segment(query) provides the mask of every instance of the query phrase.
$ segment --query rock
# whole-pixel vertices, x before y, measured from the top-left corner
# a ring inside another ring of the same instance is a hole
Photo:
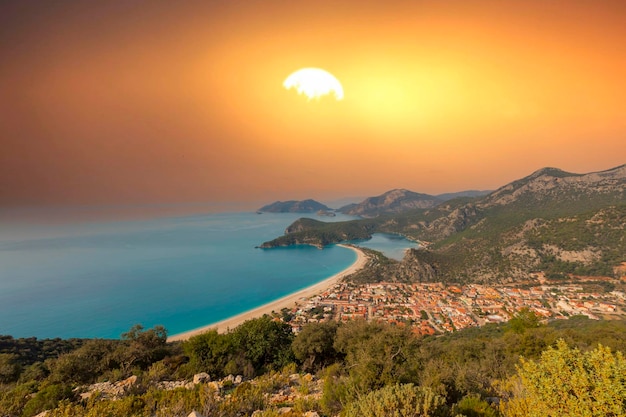
[[[176,388],[177,386],[177,381],[164,381],[157,383],[157,387],[164,390],[172,390]]]
[[[49,414],[49,410],[45,410],[47,411],[44,411],[40,413],[33,417],[45,417]]]
[[[203,415],[194,410],[195,411],[193,411],[186,417],[204,417]]]
[[[236,384],[237,385],[242,383],[243,382],[243,378],[242,375],[237,375],[234,380],[234,384]]]
[[[128,394],[132,387],[136,385],[137,381],[137,376],[133,375],[127,379],[113,383],[107,382],[96,383],[85,387],[80,387],[74,390],[83,400],[91,398],[96,391],[101,394],[102,399],[111,399],[115,400],[123,397]]]
[[[284,414],[291,413],[292,409],[292,407],[280,407],[282,408],[278,409],[278,414]]]
[[[303,417],[320,417],[318,413],[314,411],[308,411],[303,414]]]
[[[168,391],[173,390],[179,388],[193,389],[195,385],[193,382],[189,382],[184,380],[180,381],[164,381],[158,382],[155,386],[159,389],[165,390]]]
[[[127,389],[128,388],[129,388],[135,384],[137,380],[137,376],[136,375],[132,375],[132,376],[122,381],[116,383],[115,385],[118,387]]]
[[[486,397],[485,399],[489,404],[499,406],[500,402],[500,398],[498,397]]]
[[[84,393],[80,393],[79,395],[81,399],[82,400],[86,400],[90,398],[92,396],[93,392],[86,392]]]
[[[217,392],[221,391],[222,385],[220,382],[216,381],[211,381],[213,382],[210,382],[206,385],[211,389],[212,389]]]
[[[202,372],[193,376],[193,384],[197,384],[201,383],[208,382],[211,380],[210,375],[205,372]]]
[[[235,377],[231,374],[227,376],[222,380],[223,382],[228,381],[232,383],[234,383],[235,379]]]
[[[281,393],[272,394],[269,398],[270,405],[271,404],[280,404],[289,403],[295,400],[296,396],[297,395],[286,393],[282,390]]]

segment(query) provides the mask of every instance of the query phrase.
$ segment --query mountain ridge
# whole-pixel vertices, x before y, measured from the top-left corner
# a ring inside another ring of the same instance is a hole
[[[313,244],[319,247],[346,240],[366,238],[377,232],[398,233],[410,239],[423,242],[427,250],[409,251],[412,259],[405,262],[425,262],[433,268],[422,265],[413,269],[422,270],[437,271],[435,278],[448,281],[501,282],[523,279],[533,270],[541,269],[553,274],[586,274],[600,273],[610,275],[611,263],[625,262],[626,244],[624,229],[626,222],[626,164],[612,169],[584,174],[573,174],[553,168],[544,168],[501,187],[485,196],[474,198],[457,198],[427,209],[415,209],[396,214],[386,214],[373,218],[328,224],[321,222],[317,224],[295,221],[286,235],[262,244],[264,248],[297,244]]]

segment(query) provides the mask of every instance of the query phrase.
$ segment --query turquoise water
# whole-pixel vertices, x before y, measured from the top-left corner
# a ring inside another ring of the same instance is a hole
[[[308,246],[267,250],[255,249],[256,245],[280,235],[289,224],[302,215],[286,214],[226,213],[117,222],[87,222],[47,224],[0,224],[0,334],[9,334],[15,337],[117,337],[137,322],[149,327],[158,324],[164,325],[172,335],[221,320],[266,303],[322,280],[344,269],[356,260],[354,252],[338,246],[321,250]],[[319,218],[325,221],[340,221],[348,218],[339,215],[333,218]]]
[[[362,241],[361,240],[352,242],[356,245],[376,250],[382,252],[386,257],[402,261],[406,249],[411,248],[416,248],[419,246],[417,243],[409,241],[400,235],[381,233],[375,233],[370,240]]]
[[[0,334],[9,334],[15,337],[89,337],[116,338],[138,322],[148,328],[161,323],[173,334],[204,326],[246,311],[318,282],[344,269],[356,260],[354,251],[334,246],[321,250],[308,246],[262,250],[254,247],[282,234],[285,228],[303,214],[222,213],[216,214],[120,221],[98,221],[81,217],[72,221],[5,221],[0,223]],[[372,239],[359,245],[382,251],[389,257],[401,258],[404,250],[413,244],[396,235],[376,234]],[[323,221],[336,221],[352,219],[349,215],[317,218]]]

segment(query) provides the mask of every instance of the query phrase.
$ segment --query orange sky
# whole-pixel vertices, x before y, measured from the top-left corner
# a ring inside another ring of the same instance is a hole
[[[323,201],[349,196],[370,196],[399,187],[432,194],[470,189],[492,189],[547,165],[581,173],[609,168],[626,163],[626,5],[623,1],[467,0],[391,1],[274,0],[99,2],[0,2],[0,201],[1,205],[104,204],[200,201],[269,202],[278,199],[316,198]],[[343,84],[346,99],[310,101],[280,86],[290,72],[310,65],[331,71]]]

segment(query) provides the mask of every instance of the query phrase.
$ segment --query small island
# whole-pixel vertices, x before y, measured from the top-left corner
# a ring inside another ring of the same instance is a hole
[[[319,210],[315,213],[319,216],[334,217],[336,216],[336,214],[334,211],[330,210]]]
[[[256,211],[258,213],[319,213],[330,213],[334,214],[333,210],[325,205],[312,199],[305,200],[278,201],[264,206]]]

